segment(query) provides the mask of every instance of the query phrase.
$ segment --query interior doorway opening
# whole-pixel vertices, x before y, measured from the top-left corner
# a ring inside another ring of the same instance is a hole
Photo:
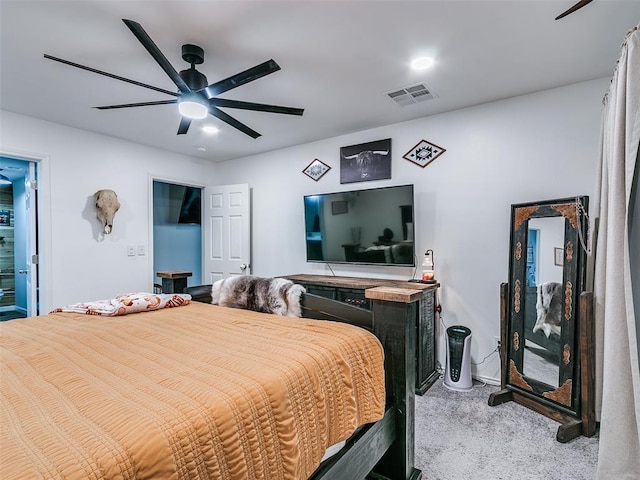
[[[39,307],[38,292],[38,254],[37,227],[38,223],[37,212],[37,162],[0,155],[0,321],[37,315]]]
[[[186,271],[193,273],[187,280],[187,286],[202,285],[202,187],[178,184],[153,179],[153,261],[154,285],[162,286],[162,279],[157,276],[158,272],[177,271]]]

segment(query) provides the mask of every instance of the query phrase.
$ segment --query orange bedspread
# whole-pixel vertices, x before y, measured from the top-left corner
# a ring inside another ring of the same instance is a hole
[[[262,479],[306,479],[315,470],[327,446],[349,437],[357,426],[380,419],[384,412],[383,350],[375,336],[361,329],[339,323],[287,318],[196,303],[181,307],[118,317],[100,317],[71,313],[58,313],[1,323],[1,379],[0,478],[5,479]]]

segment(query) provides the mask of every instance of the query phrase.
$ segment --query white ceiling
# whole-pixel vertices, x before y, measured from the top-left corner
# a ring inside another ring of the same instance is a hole
[[[523,94],[612,75],[625,34],[640,21],[640,1],[597,0],[558,22],[553,19],[578,0],[426,1],[104,1],[0,1],[0,108],[217,162],[417,118]],[[181,44],[194,43],[205,49],[205,63],[197,67],[212,83],[273,58],[282,70],[222,94],[223,98],[305,108],[303,117],[225,109],[231,115],[264,135],[254,140],[214,118],[193,122],[188,135],[176,135],[180,118],[175,105],[99,111],[92,106],[170,99],[163,94],[42,58],[45,53],[175,92],[176,87],[124,24],[123,17],[139,22],[177,71],[189,67],[181,58]],[[402,108],[386,96],[387,92],[423,81],[437,98]],[[425,53],[435,58],[434,68],[416,73],[407,66],[412,57]],[[196,128],[206,123],[218,126],[221,133],[209,137]],[[196,151],[196,146],[206,147],[206,153]]]

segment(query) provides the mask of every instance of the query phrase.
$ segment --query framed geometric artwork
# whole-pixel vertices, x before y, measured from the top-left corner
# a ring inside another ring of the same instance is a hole
[[[402,157],[422,167],[423,168],[432,162],[447,150],[425,140],[422,140]]]
[[[348,146],[340,148],[340,184],[386,179],[391,179],[391,139],[385,139],[383,140],[375,141],[362,144]]]
[[[332,168],[318,159],[314,159],[303,171],[303,173],[311,178],[316,181],[317,181]]]

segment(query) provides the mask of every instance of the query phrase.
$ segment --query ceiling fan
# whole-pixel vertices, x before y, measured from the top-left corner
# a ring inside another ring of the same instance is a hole
[[[594,0],[581,0],[575,4],[567,10],[556,17],[555,20],[558,20],[568,15],[585,6],[593,1]]]
[[[198,46],[190,44],[182,45],[182,58],[190,64],[190,68],[177,72],[139,23],[124,18],[123,21],[177,87],[178,91],[174,92],[82,65],[46,54],[44,58],[55,61],[173,96],[175,99],[93,107],[102,110],[172,104],[178,104],[179,111],[182,116],[177,133],[179,135],[187,133],[192,120],[204,118],[209,114],[219,119],[253,138],[257,138],[262,135],[218,108],[222,107],[301,116],[305,110],[298,108],[286,107],[218,98],[217,95],[280,70],[280,66],[272,59],[227,78],[208,85],[207,77],[195,69],[195,65],[204,63],[204,50]]]

